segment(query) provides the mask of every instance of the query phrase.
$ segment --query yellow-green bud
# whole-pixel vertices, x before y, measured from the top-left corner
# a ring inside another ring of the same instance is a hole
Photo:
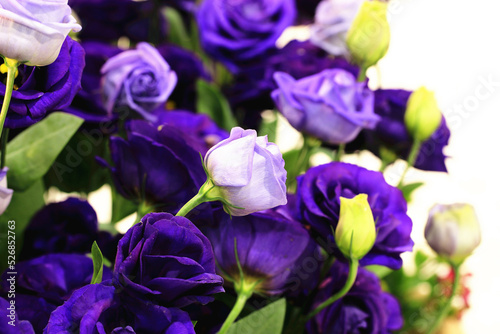
[[[435,205],[430,211],[428,221],[425,230],[425,237],[431,248],[439,255],[449,260],[455,264],[459,264],[465,260],[479,244],[481,240],[481,235],[478,221],[474,210],[472,206],[468,204],[453,204],[451,205]]]
[[[404,118],[405,124],[408,131],[415,140],[424,141],[430,138],[433,133],[437,130],[442,120],[442,116],[433,92],[428,90],[424,87],[420,87],[410,95],[407,106]]]
[[[369,197],[365,194],[360,194],[351,199],[340,197],[341,202],[339,220],[335,233],[335,239],[337,246],[344,255],[348,258],[360,260],[371,250],[375,242],[376,236],[376,230],[373,215],[367,199]]]
[[[347,45],[355,63],[361,66],[365,70],[371,66],[376,64],[386,53],[388,49],[390,40],[390,28],[387,19],[387,3],[379,1],[365,1],[361,6],[347,34],[346,41]]]

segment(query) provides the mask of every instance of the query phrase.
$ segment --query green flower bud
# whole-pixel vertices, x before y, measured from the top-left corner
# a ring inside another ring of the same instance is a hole
[[[343,254],[348,258],[360,260],[371,250],[375,242],[376,236],[376,230],[373,215],[367,199],[369,197],[365,194],[360,194],[351,199],[340,197],[341,202],[339,220],[335,233],[335,240],[338,247]]]
[[[425,87],[421,87],[412,93],[408,101],[404,119],[407,130],[415,140],[424,141],[428,139],[438,128],[442,120],[442,116],[433,92],[429,91]]]
[[[454,204],[450,205],[435,205],[430,211],[428,221],[425,230],[425,237],[431,248],[438,254],[455,264],[460,264],[466,259],[479,244],[481,240],[481,235],[478,221],[474,210],[472,206],[468,204]]]
[[[390,40],[390,28],[387,19],[387,3],[379,1],[365,1],[362,5],[347,34],[346,41],[347,45],[355,63],[361,66],[365,70],[371,66],[376,64],[386,53],[388,49]]]

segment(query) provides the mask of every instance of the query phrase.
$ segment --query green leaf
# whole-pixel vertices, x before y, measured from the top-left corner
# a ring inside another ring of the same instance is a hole
[[[101,283],[103,274],[103,256],[95,240],[92,246],[91,252],[93,263],[93,274],[91,282],[91,284],[96,284]]]
[[[393,270],[387,267],[379,265],[370,265],[365,267],[366,270],[370,271],[376,275],[380,278],[383,278],[393,272]]]
[[[417,183],[412,183],[401,186],[400,189],[402,192],[406,201],[409,203],[411,200],[411,196],[413,192],[424,184],[423,182],[415,182]]]
[[[112,223],[117,223],[126,217],[130,215],[138,210],[138,205],[129,200],[126,199],[122,196],[113,188],[112,193]]]
[[[276,301],[238,321],[231,326],[228,331],[228,334],[239,334],[243,333],[262,334],[279,334],[282,332],[286,308],[286,303],[284,298],[282,298]]]
[[[183,20],[181,16],[177,10],[171,7],[164,7],[163,13],[169,26],[168,41],[172,43],[180,46],[188,50],[194,51],[194,46],[190,36],[187,31],[184,24]]]
[[[30,188],[23,192],[19,191],[14,192],[10,203],[7,209],[0,217],[0,245],[7,245],[7,222],[12,220],[15,221],[15,230],[16,254],[19,255],[21,250],[22,242],[24,231],[32,217],[39,209],[43,207],[45,203],[43,198],[44,190],[43,182],[40,180],[33,184]],[[0,259],[0,273],[7,267],[7,256],[2,256]],[[9,179],[10,170],[7,174]]]
[[[57,157],[83,122],[83,119],[66,113],[57,112],[51,114],[43,120],[25,130],[11,141],[7,146],[6,164],[9,168],[9,175],[8,177],[9,187],[17,191],[22,191],[26,190],[38,180],[45,175]],[[65,167],[71,169],[70,165]]]
[[[196,82],[197,92],[197,102],[196,106],[199,113],[207,114],[209,116],[216,122],[218,126],[229,131],[234,127],[237,126],[237,122],[231,110],[228,102],[221,92],[219,91],[218,87],[201,79]]]

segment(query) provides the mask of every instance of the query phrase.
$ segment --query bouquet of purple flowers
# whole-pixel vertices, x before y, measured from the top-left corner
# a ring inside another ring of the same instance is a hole
[[[446,173],[444,149],[451,135],[432,92],[423,87],[416,90],[382,89],[366,74],[387,52],[391,38],[386,0],[200,0],[82,0],[0,0],[0,96],[2,103],[0,118],[0,274],[0,333],[124,333],[250,333],[261,334],[372,333],[436,333],[447,316],[456,316],[464,309],[451,306],[452,297],[468,298],[460,266],[481,241],[475,210],[468,204],[437,205],[431,209],[424,236],[438,257],[415,253],[416,274],[404,272],[401,253],[413,251],[412,222],[406,206],[421,183],[406,183],[405,174],[411,168]],[[365,150],[372,152],[380,161],[377,171],[345,162],[347,155]],[[97,191],[112,198],[103,217],[86,199]],[[441,263],[450,269],[449,277],[418,275],[428,263]],[[394,182],[388,182],[383,172],[399,159],[406,163]],[[414,287],[423,282],[442,287],[417,298]],[[308,32],[308,39],[300,41],[286,37],[291,28]],[[290,141],[289,131],[298,138],[297,145],[286,151],[276,143]],[[318,165],[316,156],[327,160]]]

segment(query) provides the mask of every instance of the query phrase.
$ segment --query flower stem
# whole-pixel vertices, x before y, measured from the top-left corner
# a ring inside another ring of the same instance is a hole
[[[252,296],[255,285],[250,285],[238,291],[238,296],[236,302],[228,316],[224,322],[218,334],[225,334],[240,314],[243,309],[245,305],[247,300]]]
[[[216,186],[212,182],[209,177],[206,182],[201,186],[197,195],[196,195],[192,198],[177,212],[176,216],[183,216],[183,217],[200,204],[204,203],[205,202],[213,200],[213,198],[208,198],[206,194]]]
[[[410,167],[413,167],[415,163],[421,146],[421,142],[420,141],[415,139],[412,144],[412,145],[409,156],[408,155],[407,165],[405,169],[402,174],[400,181],[398,184],[398,189],[399,187],[400,189],[403,184],[404,179]]]
[[[460,270],[460,265],[451,264],[454,274],[454,279],[451,293],[448,299],[438,315],[431,326],[427,332],[427,334],[431,334],[438,330],[442,322],[449,312],[453,298],[456,294],[459,286],[460,279],[459,268]]]
[[[0,113],[0,138],[1,136],[4,124],[9,107],[13,90],[17,69],[20,63],[16,60],[4,57],[4,64],[7,68],[7,78],[5,91],[4,98],[2,106]]]
[[[334,161],[341,161],[343,154],[344,156],[345,148],[346,143],[343,143],[339,144],[339,145],[335,155]]]
[[[307,316],[308,320],[312,318],[319,313],[324,309],[332,304],[347,294],[353,285],[356,279],[359,265],[359,261],[356,259],[350,259],[349,266],[349,271],[347,279],[344,287],[335,294],[326,300],[322,303],[314,310],[310,312]]]

